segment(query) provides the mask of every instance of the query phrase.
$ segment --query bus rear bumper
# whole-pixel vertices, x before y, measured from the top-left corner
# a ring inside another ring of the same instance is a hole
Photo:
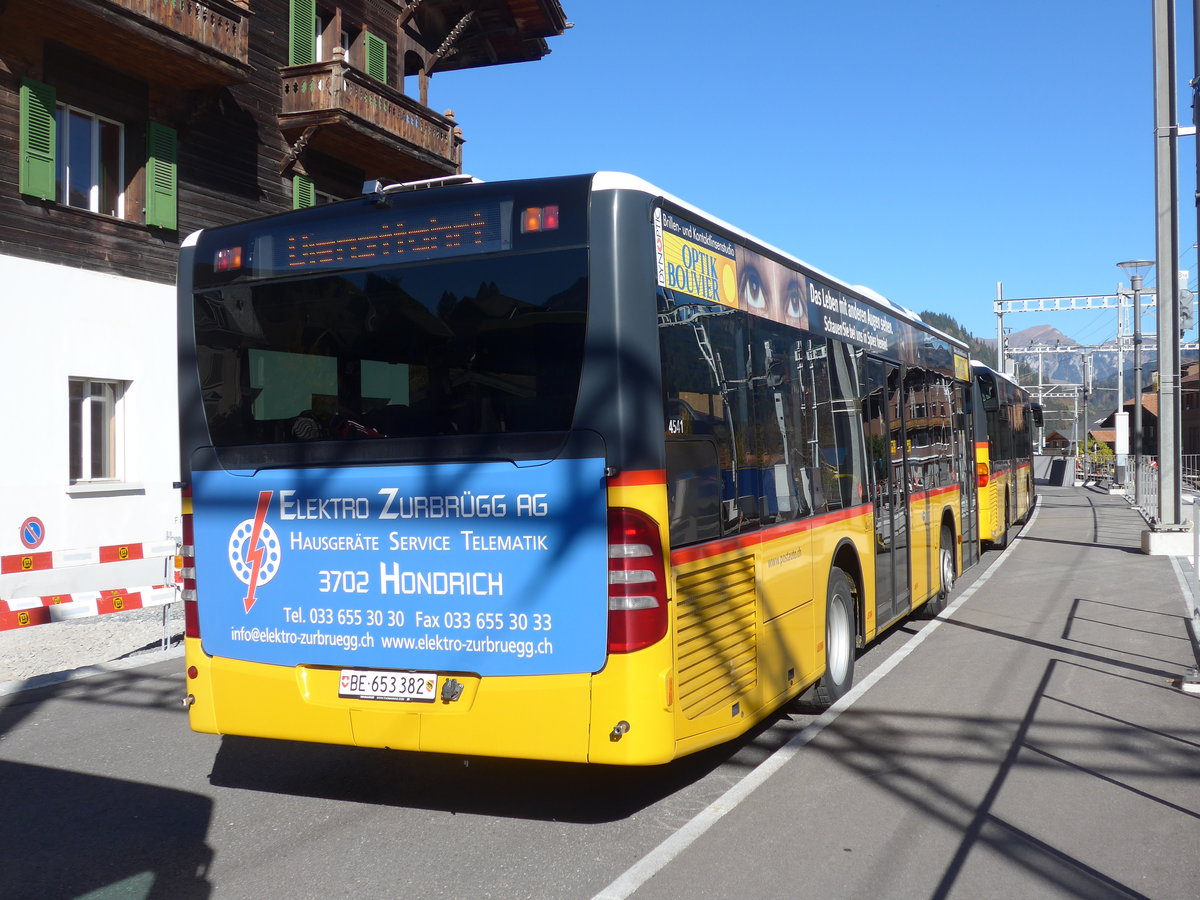
[[[350,699],[338,697],[339,669],[301,666],[293,668],[208,656],[197,639],[186,639],[187,666],[198,674],[188,680],[190,726],[198,732],[400,750],[558,761],[642,764],[665,762],[675,754],[665,686],[656,700],[620,688],[645,682],[643,669],[658,653],[645,652],[612,659],[603,673],[482,678],[471,675],[452,675],[464,688],[458,699],[419,703]],[[619,734],[622,721],[637,734]],[[665,671],[653,680],[666,684]],[[596,713],[595,732],[588,724]]]

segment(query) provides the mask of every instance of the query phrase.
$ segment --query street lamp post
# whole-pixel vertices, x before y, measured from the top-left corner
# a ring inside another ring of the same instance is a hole
[[[1140,500],[1140,492],[1139,477],[1143,442],[1142,431],[1142,371],[1141,348],[1142,343],[1140,297],[1143,284],[1143,271],[1153,267],[1155,263],[1149,260],[1130,260],[1116,264],[1130,276],[1133,299],[1134,398],[1134,414],[1132,434],[1134,449],[1134,499],[1136,505]],[[1123,396],[1119,402],[1123,412]]]

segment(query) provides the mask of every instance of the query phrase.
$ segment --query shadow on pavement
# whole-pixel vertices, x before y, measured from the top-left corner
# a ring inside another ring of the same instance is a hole
[[[1049,660],[1022,717],[999,717],[982,710],[978,716],[954,716],[858,706],[825,732],[813,748],[841,767],[898,797],[920,824],[909,823],[922,835],[940,834],[954,841],[932,897],[946,898],[965,888],[959,882],[968,868],[997,857],[1023,872],[1027,883],[1039,884],[1039,895],[1097,898],[1136,898],[1173,895],[1149,875],[1142,862],[1157,837],[1194,833],[1200,821],[1200,725],[1181,728],[1175,718],[1161,716],[1162,697],[1179,695],[1164,685],[1067,660]],[[980,795],[960,787],[975,781],[940,777],[948,765],[990,773]],[[1045,797],[1057,799],[1046,809]]]
[[[162,664],[156,662],[145,667],[106,671],[99,667],[87,667],[76,671],[35,676],[25,680],[20,690],[0,696],[0,737],[16,728],[25,720],[35,715],[42,704],[58,698],[68,697],[85,702],[131,707],[156,707],[178,711],[182,690],[180,664],[175,660],[169,660]],[[86,677],[69,677],[82,672],[88,673]]]
[[[770,720],[740,740],[660,766],[628,768],[419,753],[223,736],[209,780],[214,786],[370,804],[510,818],[592,824],[622,820],[709,775],[722,764],[749,770],[775,748],[753,746],[776,722]],[[769,742],[782,740],[777,734]]]
[[[213,892],[207,876],[213,853],[206,840],[212,814],[212,800],[197,794],[116,779],[0,760],[0,847],[0,889],[7,900],[53,900],[91,894],[97,897],[176,898],[207,898]]]

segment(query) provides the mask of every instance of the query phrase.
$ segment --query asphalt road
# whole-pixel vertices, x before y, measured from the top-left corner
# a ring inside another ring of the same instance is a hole
[[[179,659],[0,697],[0,896],[7,898],[106,897],[328,898],[855,897],[1195,897],[1200,877],[1200,707],[1196,698],[1171,691],[1166,679],[1192,657],[1168,563],[1134,555],[1092,504],[1065,493],[1043,499],[1042,521],[987,575],[993,552],[958,587],[961,605],[936,624],[904,623],[858,659],[857,683],[868,688],[834,721],[791,709],[741,741],[658,768],[626,770],[430,756],[197,735],[187,729]],[[1132,593],[1152,593],[1157,607],[1143,610],[1122,599]],[[742,789],[772,771],[754,791]]]
[[[486,898],[591,898],[717,799],[816,718],[812,711],[791,709],[739,742],[661,767],[628,770],[411,754],[193,734],[179,701],[184,692],[181,660],[176,659],[0,697],[0,897],[13,898],[121,897],[318,898],[353,897]],[[857,663],[860,681],[922,626],[913,622],[872,647]]]
[[[726,749],[660,769],[627,771],[475,759],[469,760],[191,734],[178,700],[184,691],[177,660],[9,697],[0,716],[0,836],[6,851],[0,858],[0,894],[7,898],[73,897],[104,889],[105,896],[166,897],[590,897],[739,778],[779,738],[760,736],[766,745]]]

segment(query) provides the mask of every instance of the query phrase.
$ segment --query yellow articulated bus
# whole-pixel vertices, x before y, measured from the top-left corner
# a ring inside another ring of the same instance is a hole
[[[1032,456],[1034,429],[1042,425],[1042,407],[1032,400],[1028,392],[1010,378],[977,361],[972,361],[976,441],[976,463],[980,532],[981,542],[1000,549],[1008,546],[1009,533],[1013,524],[1025,521],[1036,502]]]
[[[660,764],[740,735],[804,691],[829,704],[851,688],[857,650],[914,609],[939,609],[975,543],[970,371],[965,346],[879,296],[830,277],[630,175],[602,174],[486,184],[467,177],[378,188],[360,198],[197,233],[183,245],[179,279],[181,465],[184,494],[187,705],[196,731],[419,751],[627,765]]]

